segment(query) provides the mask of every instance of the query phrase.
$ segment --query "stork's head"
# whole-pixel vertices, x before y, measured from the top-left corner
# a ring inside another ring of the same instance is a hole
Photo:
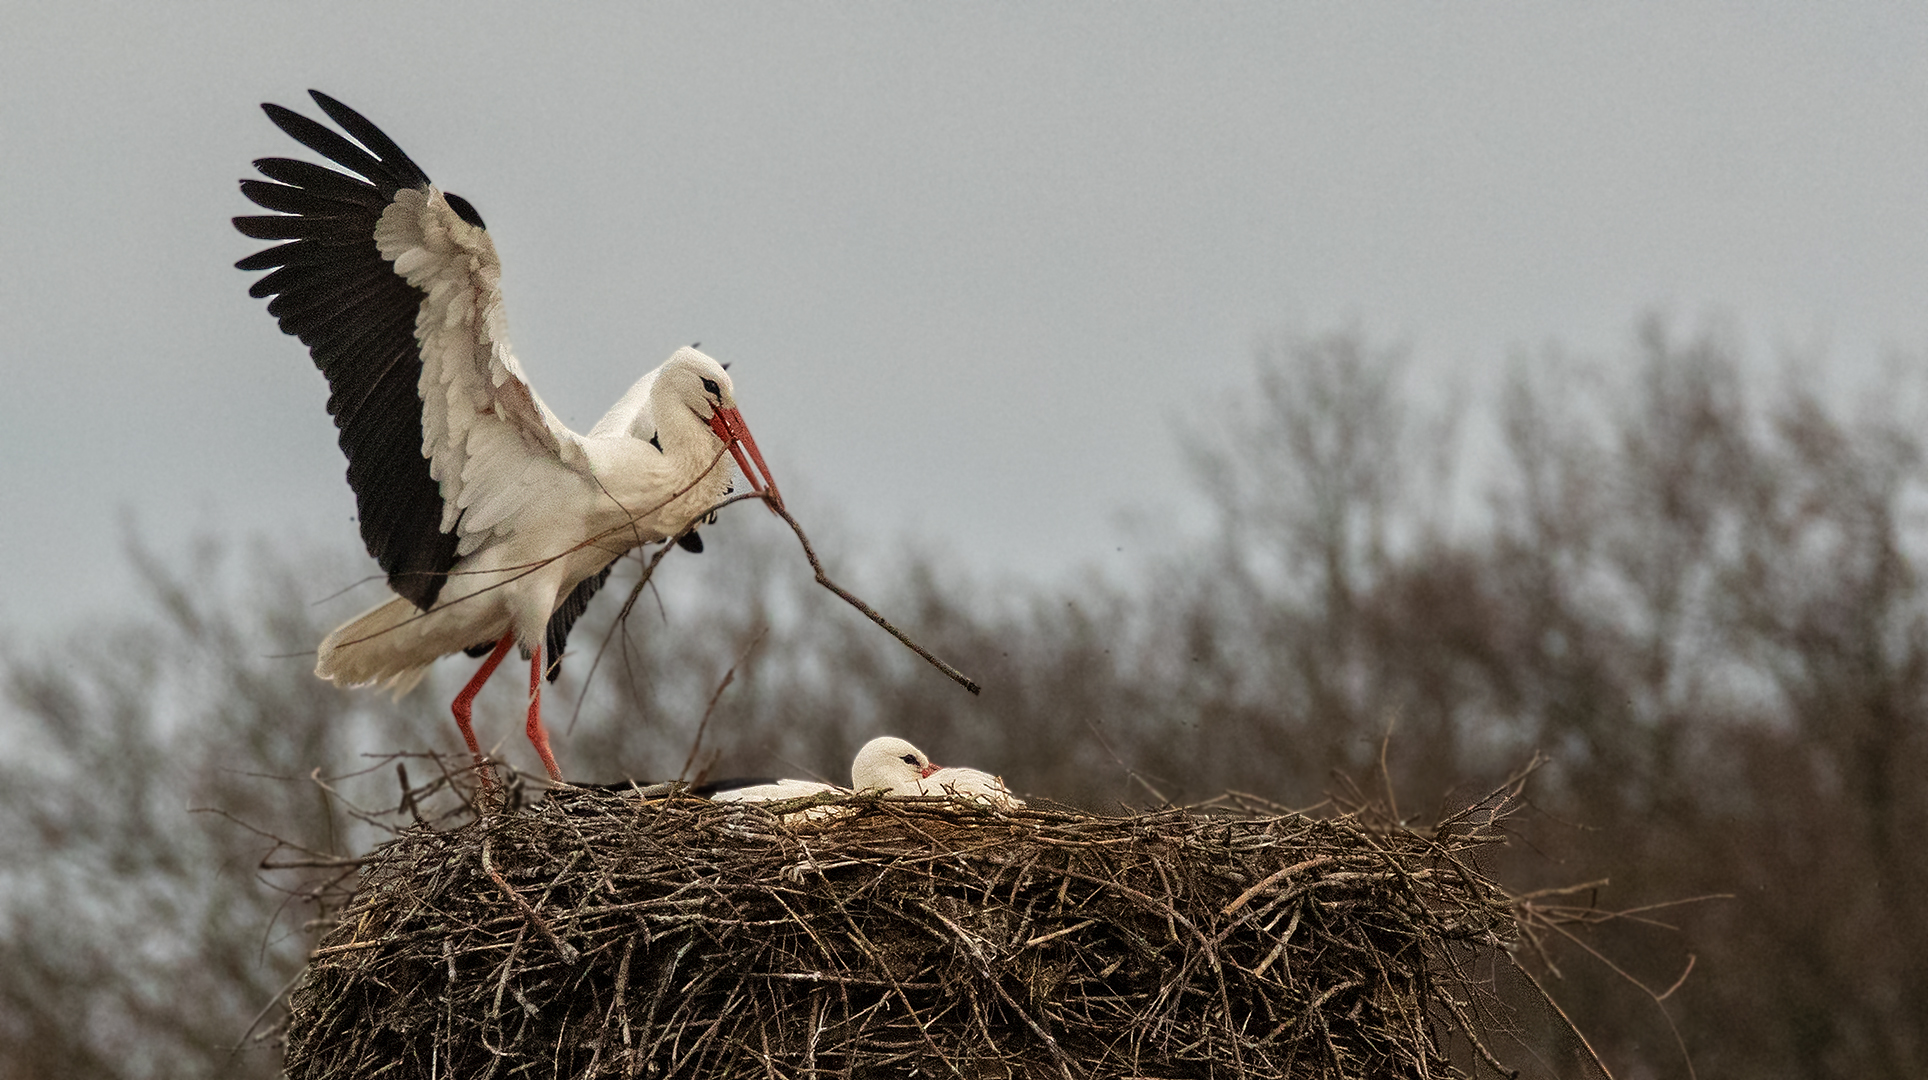
[[[720,363],[693,347],[685,347],[676,351],[657,373],[655,393],[673,407],[677,405],[688,408],[707,423],[721,409],[736,410],[733,383]]]
[[[778,505],[782,502],[773,478],[737,408],[732,382],[721,364],[692,346],[680,349],[660,368],[652,395],[672,407],[686,407],[706,423],[715,435],[731,452],[741,473],[755,491],[766,492]]]
[[[905,740],[893,737],[880,737],[867,742],[856,755],[852,771],[852,786],[857,791],[876,790],[914,795],[919,789],[916,781],[928,776],[937,769],[923,752]]]

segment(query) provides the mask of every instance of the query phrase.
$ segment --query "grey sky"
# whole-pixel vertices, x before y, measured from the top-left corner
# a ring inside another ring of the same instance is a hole
[[[1114,559],[1155,539],[1120,529],[1114,511],[1183,512],[1171,423],[1243,385],[1255,341],[1283,329],[1322,330],[1356,319],[1378,337],[1409,341],[1428,368],[1482,374],[1544,340],[1611,355],[1643,310],[1722,316],[1759,350],[1816,349],[1846,373],[1928,342],[1928,8],[1905,4],[1757,5],[576,5],[560,16],[529,5],[13,4],[0,48],[0,340],[9,393],[0,398],[0,627],[27,634],[110,608],[124,581],[116,514],[125,507],[166,552],[201,528],[356,542],[321,376],[264,313],[231,263],[257,246],[229,228],[250,158],[297,151],[257,110],[268,99],[312,113],[304,89],[324,88],[386,128],[439,183],[476,204],[503,255],[512,338],[531,380],[566,422],[584,431],[636,376],[691,340],[732,365],[745,415],[804,521],[834,513],[879,534],[941,538],[979,569],[1038,574]]]

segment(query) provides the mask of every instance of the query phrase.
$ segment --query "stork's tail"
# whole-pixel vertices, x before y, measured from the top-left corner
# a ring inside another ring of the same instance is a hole
[[[427,636],[410,626],[420,626],[420,611],[407,599],[397,597],[336,628],[319,644],[315,675],[346,686],[380,685],[400,697],[419,683],[441,651],[435,651]]]

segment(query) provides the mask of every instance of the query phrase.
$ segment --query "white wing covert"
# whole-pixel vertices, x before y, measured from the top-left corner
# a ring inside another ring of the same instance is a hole
[[[516,515],[560,469],[588,472],[581,444],[531,390],[508,344],[496,252],[479,215],[462,197],[442,192],[393,140],[361,115],[325,94],[310,91],[315,102],[349,137],[279,105],[262,106],[275,124],[336,168],[288,158],[258,159],[265,180],[242,180],[242,192],[272,214],[236,217],[235,227],[252,238],[286,241],[238,261],[241,270],[271,271],[251,287],[285,331],[301,338],[330,385],[329,410],[337,424],[365,545],[387,573],[391,588],[425,611],[432,606],[457,558],[508,532]]]
[[[398,190],[374,230],[377,248],[393,270],[423,295],[414,327],[422,363],[418,387],[422,405],[422,450],[443,498],[441,530],[460,532],[459,555],[471,552],[492,536],[507,536],[516,511],[551,478],[556,465],[587,474],[589,465],[579,436],[564,426],[530,386],[509,345],[500,282],[500,262],[486,230],[465,220],[432,183],[423,188]]]

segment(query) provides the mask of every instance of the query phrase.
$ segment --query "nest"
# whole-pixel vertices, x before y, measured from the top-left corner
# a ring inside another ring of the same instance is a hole
[[[447,832],[419,826],[375,852],[292,998],[285,1069],[292,1078],[445,1077],[1445,1077],[1500,1068],[1472,1026],[1490,995],[1474,964],[1516,938],[1514,905],[1475,865],[1475,850],[1498,839],[1491,812],[1469,812],[1424,835],[1348,814],[1318,819],[1234,800],[1138,815],[1104,816],[1047,807],[1002,813],[937,799],[844,798],[853,812],[831,822],[798,824],[793,807],[570,791],[533,809]]]

